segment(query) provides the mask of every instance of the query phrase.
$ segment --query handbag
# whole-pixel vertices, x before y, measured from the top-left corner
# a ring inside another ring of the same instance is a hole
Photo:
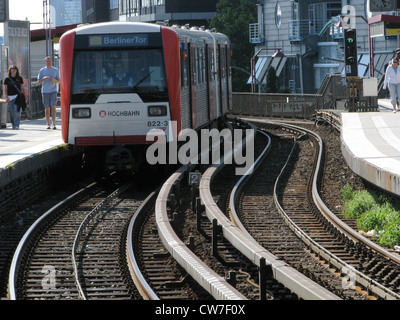
[[[17,106],[17,111],[19,112],[21,109],[22,107],[22,111],[26,111],[25,110],[27,106],[26,103],[26,99],[24,93],[23,94],[19,88],[18,90],[18,88],[14,82],[12,78],[10,78],[11,81],[14,86],[18,92],[17,98],[15,99],[15,103]]]
[[[20,111],[22,107],[22,111],[25,111],[26,107],[27,107],[26,102],[25,96],[22,92],[18,94],[16,100],[15,98],[15,103],[17,106],[17,111]]]

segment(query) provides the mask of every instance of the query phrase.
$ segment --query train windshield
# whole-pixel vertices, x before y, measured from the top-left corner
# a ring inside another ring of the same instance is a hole
[[[82,50],[75,53],[74,61],[71,97],[71,103],[76,104],[95,103],[100,94],[137,93],[144,102],[157,101],[168,101],[168,94],[163,55],[162,49],[137,48],[133,49],[121,49],[115,50],[101,50],[97,51],[89,50],[88,51]]]

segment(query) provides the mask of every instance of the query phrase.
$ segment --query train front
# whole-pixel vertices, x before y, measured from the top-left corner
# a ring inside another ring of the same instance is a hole
[[[61,101],[62,105],[62,135],[66,143],[98,151],[94,158],[105,159],[106,170],[135,169],[142,160],[137,160],[144,155],[143,147],[153,142],[145,140],[148,133],[157,131],[168,132],[172,116],[171,111],[162,30],[160,26],[147,24],[117,23],[97,24],[78,28],[63,35],[60,42]]]

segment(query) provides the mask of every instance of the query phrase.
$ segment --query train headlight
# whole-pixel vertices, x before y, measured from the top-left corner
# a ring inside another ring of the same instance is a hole
[[[148,115],[151,116],[158,116],[156,117],[162,116],[166,116],[167,114],[167,110],[166,106],[162,105],[163,106],[149,106],[148,109]]]
[[[73,108],[72,111],[72,117],[75,118],[91,118],[91,109],[89,108]]]

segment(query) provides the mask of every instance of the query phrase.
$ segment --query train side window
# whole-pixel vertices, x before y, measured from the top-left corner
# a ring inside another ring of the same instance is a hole
[[[198,47],[196,50],[196,62],[195,60],[196,65],[195,67],[197,84],[201,84],[206,82],[206,63],[205,48],[203,47]]]
[[[198,84],[199,84],[203,83],[202,74],[202,53],[201,48],[198,48],[197,50],[198,54],[197,59],[197,64],[198,72],[197,70],[198,76]]]
[[[226,76],[226,47],[224,46],[222,47],[221,48],[221,75],[224,79]]]
[[[182,87],[188,87],[189,85],[189,57],[190,57],[188,53],[182,50],[181,53],[181,75]]]
[[[199,84],[200,82],[200,73],[199,56],[199,50],[197,47],[195,50],[195,68],[196,80],[196,84]]]
[[[210,81],[214,81],[215,79],[215,72],[214,55],[214,51],[212,47],[209,47],[208,49],[209,55],[208,53],[209,68],[210,72],[209,77]]]
[[[207,82],[206,77],[206,58],[205,49],[203,46],[201,49],[201,71],[202,83],[206,83]]]

